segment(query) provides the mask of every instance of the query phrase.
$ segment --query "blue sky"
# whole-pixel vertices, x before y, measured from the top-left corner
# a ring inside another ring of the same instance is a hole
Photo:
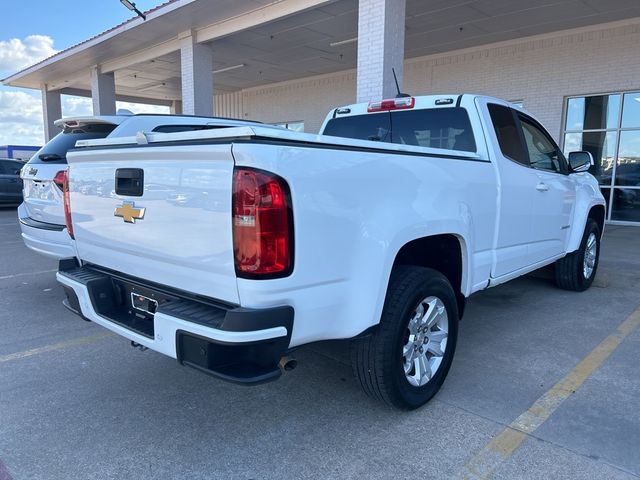
[[[86,1],[70,0],[13,0],[2,7],[2,27],[0,31],[0,37],[4,40],[11,38],[23,38],[30,34],[47,35],[54,39],[54,45],[56,49],[61,50],[101,32],[131,17],[131,12],[122,5],[119,0],[90,0]],[[164,2],[160,0],[137,0],[136,5],[142,12]]]
[[[0,78],[4,78],[58,51],[69,47],[116,25],[132,17],[132,13],[117,0],[62,1],[46,0],[15,0],[11,2],[3,2],[0,33]],[[41,101],[40,92],[27,89],[16,89],[0,85],[0,145],[9,144],[41,144],[43,140]],[[90,114],[90,102],[88,98],[63,97],[63,116]],[[165,0],[137,0],[135,5],[143,12],[163,2]],[[128,108],[136,110],[133,105],[118,105]]]

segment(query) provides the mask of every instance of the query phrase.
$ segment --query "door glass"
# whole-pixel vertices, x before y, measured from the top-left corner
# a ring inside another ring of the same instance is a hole
[[[515,120],[512,110],[505,106],[494,104],[488,104],[488,108],[501,151],[503,155],[520,164],[528,165],[528,161]]]
[[[620,95],[608,95],[577,98],[568,99],[566,125],[565,130],[591,130],[616,128],[618,120],[620,104]]]
[[[640,92],[632,92],[624,95],[624,101],[622,121],[622,128],[636,128],[640,127]]]
[[[565,134],[564,149],[565,156],[574,151],[587,151],[591,153],[594,159],[595,165],[588,171],[597,178],[600,184],[605,185],[611,185],[613,166],[615,162],[615,151],[617,134],[615,131],[611,132],[600,131],[598,132],[569,133]]]
[[[617,165],[616,170],[616,184],[622,186],[640,186],[640,130],[634,131],[622,131],[620,135],[620,141]]]
[[[525,117],[521,117],[521,122],[525,143],[529,156],[529,160],[531,167],[538,169],[556,172],[563,172],[559,150],[553,142],[548,138],[546,134],[535,125],[529,122]]]

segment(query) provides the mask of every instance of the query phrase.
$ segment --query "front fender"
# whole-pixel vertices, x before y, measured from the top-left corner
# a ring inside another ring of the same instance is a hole
[[[606,202],[601,192],[597,181],[591,174],[585,173],[577,173],[572,175],[577,184],[576,195],[576,202],[574,210],[574,215],[571,232],[567,244],[567,253],[573,252],[579,249],[586,225],[590,210],[596,206],[604,206],[606,209]]]

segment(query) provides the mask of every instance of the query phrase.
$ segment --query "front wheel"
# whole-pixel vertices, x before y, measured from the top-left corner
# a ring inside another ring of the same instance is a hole
[[[595,277],[599,261],[600,247],[600,229],[597,223],[592,219],[588,219],[580,246],[578,250],[557,261],[555,265],[555,276],[557,286],[563,289],[575,291],[584,291],[590,287]]]
[[[458,313],[455,293],[446,277],[433,269],[410,266],[395,267],[392,273],[379,326],[377,330],[370,336],[355,340],[352,344],[351,354],[353,370],[365,393],[393,407],[408,410],[421,406],[434,396],[442,385],[451,365],[456,346],[458,327]]]

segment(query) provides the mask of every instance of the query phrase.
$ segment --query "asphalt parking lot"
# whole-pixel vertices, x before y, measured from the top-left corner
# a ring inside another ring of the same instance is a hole
[[[249,388],[223,383],[178,365],[175,361],[154,352],[133,350],[126,341],[69,313],[61,304],[62,292],[55,280],[56,263],[26,249],[20,238],[15,209],[0,209],[0,479],[220,478],[229,479],[360,478],[547,478],[640,479],[640,327],[640,228],[608,226],[595,287],[581,294],[557,290],[543,272],[472,296],[461,328],[457,354],[444,388],[427,406],[409,413],[391,411],[364,396],[352,376],[344,343],[309,346],[297,351],[298,367],[275,383]]]

